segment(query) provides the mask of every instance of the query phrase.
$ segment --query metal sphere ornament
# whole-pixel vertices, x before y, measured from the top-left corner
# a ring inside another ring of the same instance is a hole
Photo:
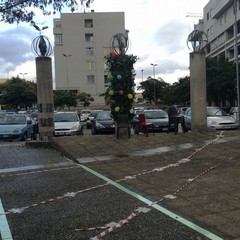
[[[129,47],[128,31],[127,30],[125,34],[123,33],[119,33],[114,35],[111,40],[111,45],[113,52],[111,54],[114,52],[119,55],[119,54],[123,54],[122,55],[126,53]]]
[[[51,43],[48,37],[41,35],[37,37],[32,41],[32,43],[31,48],[32,46],[32,51],[34,52],[36,56],[41,57],[49,57],[53,52],[52,44]]]
[[[202,52],[204,48],[207,44],[208,42],[208,38],[206,34],[202,31],[198,30],[193,30],[189,35],[187,39],[187,44],[188,48],[194,52]],[[189,46],[189,43],[191,43],[191,46]]]

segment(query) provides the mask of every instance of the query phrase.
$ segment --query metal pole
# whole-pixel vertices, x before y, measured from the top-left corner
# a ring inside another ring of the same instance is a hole
[[[143,69],[141,70],[142,74],[142,83],[143,81]]]
[[[68,58],[72,56],[72,54],[67,54],[69,55],[65,54],[62,54],[66,59],[67,75],[67,90],[69,93],[69,82],[68,69]]]
[[[18,74],[22,75],[22,79],[25,79],[25,75],[29,73],[20,73]]]
[[[235,38],[235,56],[236,72],[237,88],[237,98],[238,114],[238,129],[240,129],[240,102],[239,81],[239,74],[238,57],[238,40],[237,36],[238,32],[237,23],[237,2],[238,1],[234,0],[234,8],[235,22],[234,26]]]
[[[154,85],[154,102],[156,105],[156,92],[155,79],[155,67],[158,65],[156,64],[151,63],[151,64],[153,67],[153,71]]]

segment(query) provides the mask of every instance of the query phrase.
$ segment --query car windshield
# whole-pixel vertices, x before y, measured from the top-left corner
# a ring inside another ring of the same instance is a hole
[[[148,111],[144,112],[146,119],[153,119],[166,118],[168,117],[167,113],[163,111]]]
[[[110,112],[99,112],[97,118],[99,120],[111,120],[111,117]]]
[[[227,113],[222,110],[219,108],[207,108],[207,116],[227,116]]]
[[[10,115],[12,116],[5,116],[5,117],[1,119],[0,124],[3,125],[22,125],[26,124],[26,116],[14,116]]]
[[[54,116],[54,121],[57,122],[75,122],[79,121],[77,114],[73,113],[56,113]]]

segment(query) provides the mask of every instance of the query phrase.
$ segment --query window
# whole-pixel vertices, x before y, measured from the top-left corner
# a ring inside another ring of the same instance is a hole
[[[92,47],[86,47],[86,56],[94,56],[94,48]]]
[[[90,84],[94,84],[95,82],[95,76],[93,75],[87,75],[87,83]]]
[[[61,21],[56,20],[54,23],[55,23],[55,27],[57,28],[61,28]]]
[[[86,19],[84,20],[85,22],[85,28],[92,28],[93,26],[93,20],[91,19]]]
[[[209,12],[207,12],[207,20],[209,20]]]
[[[86,69],[89,70],[94,70],[95,68],[95,62],[91,61],[87,61],[86,64]]]
[[[57,44],[61,44],[62,42],[62,34],[56,34],[54,35],[55,39],[55,43]]]
[[[93,34],[92,33],[88,33],[86,34],[85,35],[85,41],[88,42],[93,42]]]

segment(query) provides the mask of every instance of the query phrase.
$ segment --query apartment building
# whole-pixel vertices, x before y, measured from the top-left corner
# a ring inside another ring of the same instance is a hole
[[[94,100],[91,106],[104,104],[104,97],[100,97],[99,95],[105,92],[107,85],[107,76],[108,74],[105,63],[105,56],[111,52],[111,40],[114,35],[118,33],[125,33],[125,17],[123,12],[96,12],[92,11],[87,13],[62,13],[59,19],[54,19],[54,27],[53,31],[54,35],[55,78],[56,84],[56,90],[65,90],[90,93]]]
[[[238,46],[238,56],[240,52],[239,42],[240,40],[240,20],[239,22],[240,14],[240,0],[210,0],[204,8],[203,11],[204,14],[203,21],[200,21],[200,27],[207,35],[208,39],[208,43],[206,49],[206,57],[212,57],[223,56],[231,61],[234,61],[236,56],[235,46]]]

